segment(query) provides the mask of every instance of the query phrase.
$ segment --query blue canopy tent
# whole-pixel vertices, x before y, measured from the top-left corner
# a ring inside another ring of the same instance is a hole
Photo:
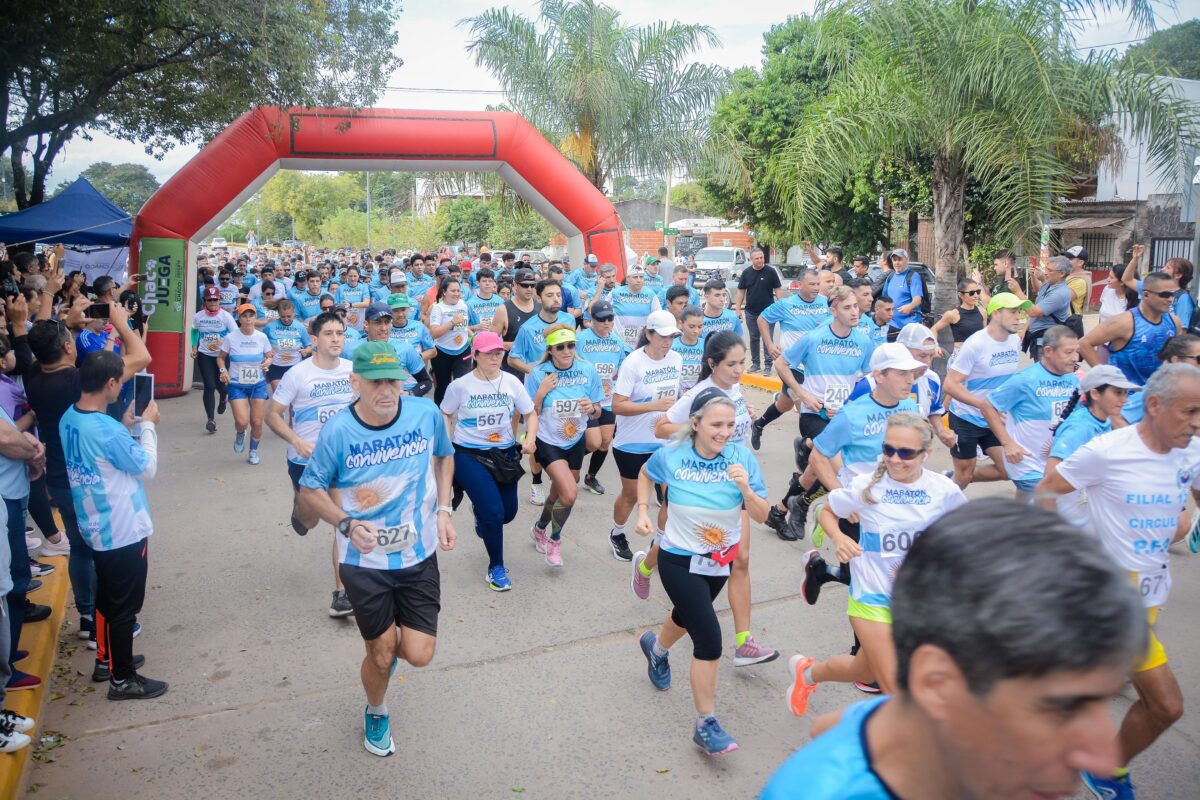
[[[10,246],[35,242],[83,246],[120,247],[127,246],[132,229],[132,216],[119,208],[101,194],[84,178],[80,177],[56,197],[25,210],[0,217],[0,241]]]

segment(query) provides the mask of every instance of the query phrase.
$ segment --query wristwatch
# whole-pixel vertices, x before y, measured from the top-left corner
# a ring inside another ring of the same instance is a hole
[[[453,507],[449,505],[440,505],[436,508],[438,512],[444,512],[448,514],[453,514]]]
[[[340,520],[336,527],[338,532],[347,538],[350,538],[350,532],[353,520],[349,515]]]

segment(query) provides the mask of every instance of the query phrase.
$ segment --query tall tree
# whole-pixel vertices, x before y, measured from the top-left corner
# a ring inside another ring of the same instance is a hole
[[[938,303],[946,308],[954,302],[959,254],[964,240],[964,211],[968,175],[977,179],[991,222],[1011,240],[1029,240],[1052,200],[1064,194],[1077,170],[1079,152],[1090,152],[1094,160],[1116,157],[1112,132],[1097,123],[1110,114],[1119,128],[1148,142],[1152,163],[1169,175],[1179,175],[1190,144],[1200,140],[1197,107],[1179,98],[1174,88],[1123,65],[1114,53],[1094,53],[1085,60],[1075,56],[1075,34],[1098,6],[1127,8],[1137,24],[1153,24],[1149,0],[826,0],[819,5],[813,33],[817,57],[832,73],[827,93],[808,109],[777,162],[775,177],[789,215],[800,232],[817,232],[832,197],[868,158],[904,158],[932,151],[931,179]]]
[[[1127,64],[1138,64],[1140,68],[1155,74],[1169,75],[1192,80],[1200,80],[1200,19],[1191,19],[1176,26],[1152,33],[1145,41],[1129,47],[1123,59]]]
[[[130,163],[114,164],[104,161],[92,164],[80,174],[113,203],[130,214],[136,214],[154,192],[159,188],[160,183],[145,165]],[[56,195],[68,186],[71,182],[63,182],[55,190]]]
[[[494,201],[480,200],[468,197],[448,200],[440,204],[435,215],[438,235],[445,242],[461,242],[471,244],[485,242],[497,219],[498,207]]]
[[[9,151],[16,182],[16,202],[23,208],[42,201],[51,164],[71,138],[84,130],[101,131],[159,152],[174,143],[208,139],[249,107],[265,104],[294,105],[370,105],[399,61],[391,53],[398,39],[394,26],[400,7],[393,0],[126,0],[34,0],[21,6],[20,22],[0,27],[0,74],[7,91],[0,99],[0,116],[6,120],[0,156]],[[33,163],[27,192],[25,158]]]
[[[459,22],[470,32],[469,52],[502,83],[509,107],[520,113],[560,148],[601,192],[613,175],[664,174],[669,164],[681,169],[693,162],[703,147],[709,110],[727,80],[725,69],[692,61],[692,54],[701,46],[717,46],[719,40],[708,26],[660,22],[638,28],[625,24],[617,11],[594,0],[541,0],[539,17],[531,19],[502,7]]]

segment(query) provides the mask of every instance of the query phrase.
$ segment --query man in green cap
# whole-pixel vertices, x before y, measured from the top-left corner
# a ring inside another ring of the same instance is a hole
[[[954,481],[964,489],[972,480],[1005,480],[1007,476],[1003,445],[984,417],[980,407],[986,395],[1006,382],[1020,368],[1021,340],[1017,333],[1021,326],[1021,312],[1032,305],[1029,301],[1006,291],[992,296],[988,304],[988,325],[967,338],[948,366],[943,392],[952,399],[949,410],[951,430],[956,434],[957,442],[951,449],[954,468]],[[981,450],[993,461],[993,466],[976,470],[977,450]]]
[[[413,304],[409,296],[403,293],[393,293],[387,297],[387,304],[392,312],[392,326],[388,337],[393,343],[402,342],[412,347],[428,363],[435,354],[435,348],[432,336],[424,324],[409,317]]]
[[[368,341],[356,348],[350,380],[358,399],[328,421],[322,429],[300,482],[300,498],[307,511],[334,525],[339,553],[339,572],[367,650],[360,671],[367,698],[364,746],[373,755],[386,756],[395,751],[385,697],[389,681],[401,658],[417,668],[428,664],[434,655],[440,606],[440,582],[436,551],[453,549],[457,537],[450,517],[454,450],[438,407],[426,398],[403,396],[401,387],[408,375],[390,342]]]

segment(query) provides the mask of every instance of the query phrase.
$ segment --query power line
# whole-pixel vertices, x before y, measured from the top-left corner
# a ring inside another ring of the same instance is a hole
[[[385,89],[389,91],[400,91],[426,93],[469,94],[504,94],[503,90],[482,90],[468,89],[446,88],[400,87],[402,86],[386,86]]]
[[[1080,46],[1075,49],[1080,50],[1086,50],[1103,48],[1126,44],[1136,43],[1144,41],[1150,37],[1147,36],[1133,39],[1109,43],[1086,46]]]

